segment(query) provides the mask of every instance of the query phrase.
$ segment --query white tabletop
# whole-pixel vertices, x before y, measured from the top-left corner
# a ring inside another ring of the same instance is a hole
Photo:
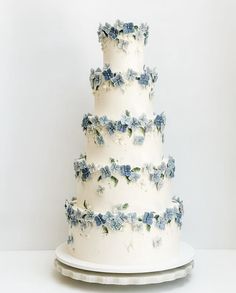
[[[191,275],[186,278],[172,282],[154,285],[142,286],[115,286],[107,285],[89,284],[67,278],[60,275],[53,267],[54,251],[28,251],[0,252],[0,292],[22,292],[26,293],[47,292],[55,293],[72,292],[142,292],[152,292],[191,293],[215,292],[232,293],[236,293],[236,250],[196,250],[195,266]]]

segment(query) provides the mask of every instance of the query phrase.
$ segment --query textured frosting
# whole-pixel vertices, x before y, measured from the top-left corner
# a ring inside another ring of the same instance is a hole
[[[122,88],[116,87],[118,88],[105,87],[107,86],[101,87],[98,91],[94,91],[95,100],[95,104],[94,113],[98,115],[109,115],[113,119],[118,119],[125,110],[129,110],[131,114],[135,116],[139,116],[144,113],[145,113],[149,116],[153,115],[154,110],[153,107],[152,102],[150,99],[150,94],[152,90],[151,86],[144,88],[139,85],[136,81],[132,81],[127,85]]]
[[[131,225],[124,225],[121,230],[117,231],[111,230],[107,233],[101,232],[101,228],[94,225],[89,225],[86,229],[82,230],[77,226],[69,226],[69,235],[73,235],[73,241],[68,247],[71,254],[83,260],[99,263],[117,265],[124,265],[147,264],[164,260],[173,257],[178,253],[180,234],[180,229],[175,221],[171,221],[163,230],[156,227],[152,227],[147,230],[144,224],[138,231],[133,229]],[[178,205],[172,202],[165,207],[169,208],[173,208]]]
[[[173,158],[165,159],[163,155],[163,132],[165,124],[165,117],[163,113],[156,116],[153,112],[152,97],[157,76],[155,72],[144,66],[144,47],[148,34],[148,26],[144,25],[137,26],[132,23],[125,23],[117,21],[114,26],[107,24],[99,27],[98,33],[102,48],[104,65],[103,69],[91,70],[90,81],[95,99],[94,113],[85,115],[82,122],[82,126],[86,136],[86,156],[80,157],[76,163],[76,198],[73,203],[68,209],[67,219],[69,223],[69,229],[68,248],[71,254],[82,260],[105,264],[122,265],[148,264],[174,257],[178,253],[180,237],[181,219],[183,210],[182,202],[171,199],[171,178],[174,177],[175,166]],[[137,230],[127,222],[128,216],[121,213],[114,219],[111,212],[119,206],[125,206],[126,213],[135,213],[142,215],[135,219],[143,228]],[[111,214],[110,224],[106,222],[105,216]],[[87,214],[80,211],[84,208]],[[109,232],[106,223],[111,228]],[[133,76],[128,76],[131,71]]]
[[[142,145],[137,145],[133,143],[135,135],[143,134],[138,130],[133,133],[131,138],[128,134],[120,133],[116,133],[111,136],[106,132],[102,132],[105,142],[105,144],[101,146],[94,143],[94,139],[88,133],[87,138],[87,145],[86,149],[87,159],[90,163],[100,164],[104,164],[108,163],[110,158],[115,158],[122,164],[141,165],[152,162],[157,165],[160,164],[163,157],[163,153],[162,134],[156,131],[151,132],[146,134],[144,141]]]
[[[136,71],[141,71],[143,67],[144,63],[144,44],[143,40],[136,40],[131,36],[124,36],[123,38],[124,40],[129,42],[129,44],[126,50],[125,51],[118,48],[115,40],[110,39],[106,39],[103,43],[102,49],[103,53],[103,59],[104,65],[106,64],[110,64],[112,70],[115,71],[119,72],[123,72],[131,68]]]
[[[156,263],[163,260],[174,257],[178,253],[179,247],[180,230],[175,223],[171,223],[169,227],[162,231],[153,230],[149,231],[142,230],[138,232],[134,231],[128,226],[122,231],[113,231],[107,235],[102,234],[97,227],[93,227],[88,231],[82,233],[78,227],[69,228],[69,233],[75,235],[73,243],[68,246],[71,254],[82,260],[105,264],[118,265],[126,265],[145,264]],[[161,243],[159,247],[153,247],[153,241],[161,239]]]
[[[112,209],[113,207],[122,203],[129,203],[128,211],[145,212],[143,211],[150,210],[163,211],[171,202],[171,179],[164,179],[164,183],[162,187],[158,191],[154,183],[150,183],[150,181],[147,174],[145,172],[137,182],[133,182],[127,183],[127,179],[119,175],[116,176],[119,182],[115,187],[114,184],[111,180],[107,179],[102,180],[98,182],[96,176],[86,182],[81,182],[78,178],[76,184],[78,197],[77,200],[77,206],[82,207],[85,199],[92,207],[101,212]],[[104,190],[102,194],[97,193],[99,186],[103,186]]]

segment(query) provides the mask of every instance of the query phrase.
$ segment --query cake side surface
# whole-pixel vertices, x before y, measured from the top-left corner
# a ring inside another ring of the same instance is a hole
[[[69,225],[68,247],[71,254],[82,260],[106,264],[119,265],[146,264],[163,260],[174,257],[178,253],[183,212],[183,202],[178,198],[172,198],[172,180],[175,174],[175,160],[171,157],[165,157],[163,152],[164,130],[166,119],[163,113],[158,114],[154,113],[152,101],[157,77],[156,71],[144,65],[144,48],[147,42],[149,27],[144,24],[139,25],[118,21],[113,25],[107,24],[99,26],[98,35],[101,43],[104,63],[102,68],[92,69],[90,75],[90,81],[95,100],[93,114],[85,114],[82,125],[87,141],[85,154],[76,159],[74,165],[76,181],[76,198],[65,204],[67,221]]]
[[[78,208],[75,200],[72,204],[66,203],[66,212],[69,224],[69,230],[68,247],[71,254],[82,260],[89,261],[97,263],[123,265],[148,264],[164,260],[173,257],[178,253],[180,238],[180,228],[182,224],[182,202],[177,199],[173,199],[171,203],[167,206],[165,210],[153,211],[148,211],[140,213],[126,211],[126,206],[117,207],[110,211],[102,212],[96,212],[86,205],[82,208]]]

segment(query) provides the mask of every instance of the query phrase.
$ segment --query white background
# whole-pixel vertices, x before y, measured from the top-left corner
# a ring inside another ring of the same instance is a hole
[[[85,139],[80,126],[83,114],[92,110],[93,100],[88,79],[90,67],[102,66],[102,55],[96,33],[99,22],[113,22],[118,18],[126,21],[147,22],[150,26],[150,36],[146,52],[146,64],[158,66],[159,78],[156,100],[156,112],[164,110],[167,116],[166,141],[166,154],[171,154],[176,158],[177,168],[175,187],[176,194],[184,198],[185,210],[183,238],[197,248],[236,248],[236,180],[235,167],[236,133],[235,128],[236,86],[236,40],[235,1],[192,0],[114,1],[45,0],[37,1],[28,0],[14,1],[0,1],[0,129],[0,249],[52,249],[66,239],[66,224],[63,205],[65,199],[74,195],[75,186],[74,182],[73,161],[84,149]]]

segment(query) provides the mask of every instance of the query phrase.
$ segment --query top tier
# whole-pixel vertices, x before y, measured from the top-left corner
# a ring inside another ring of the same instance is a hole
[[[104,25],[100,25],[98,32],[99,40],[102,45],[103,55],[103,59],[104,65],[109,64],[113,72],[125,72],[129,69],[133,69],[134,71],[141,72],[143,68],[144,64],[144,45],[146,45],[148,36],[148,27],[145,23],[138,26],[133,24],[132,22],[126,23],[117,20],[113,26],[107,23]]]

